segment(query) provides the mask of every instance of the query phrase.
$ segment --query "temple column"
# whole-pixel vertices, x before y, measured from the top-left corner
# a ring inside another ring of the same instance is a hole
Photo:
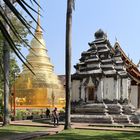
[[[123,89],[122,78],[120,78],[120,98],[124,99],[123,98]]]
[[[118,99],[118,80],[114,78],[114,91],[115,99],[119,100]]]
[[[82,85],[82,81],[80,80],[79,93],[79,101],[81,99],[81,95]]]
[[[87,102],[87,87],[84,88],[85,92],[84,91],[85,94],[84,101]]]
[[[103,96],[104,92],[104,82],[102,78],[101,81],[101,101],[103,101],[103,98],[104,94]]]

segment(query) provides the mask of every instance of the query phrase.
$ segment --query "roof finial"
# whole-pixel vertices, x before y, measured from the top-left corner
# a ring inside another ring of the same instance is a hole
[[[140,70],[140,59],[137,65],[137,66]]]
[[[115,37],[115,41],[118,42],[116,35]]]
[[[40,0],[38,0],[38,5],[39,3],[38,8],[38,15],[37,22],[36,33],[38,33],[42,34],[42,32],[40,20]]]
[[[128,58],[130,58],[129,53],[128,54]]]

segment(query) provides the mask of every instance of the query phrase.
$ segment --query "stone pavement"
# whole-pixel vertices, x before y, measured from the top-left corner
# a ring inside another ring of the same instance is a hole
[[[64,123],[60,123],[60,125],[55,127],[55,126],[52,125],[54,124],[46,123],[41,123],[33,122],[29,120],[26,120],[22,121],[15,121],[11,122],[11,125],[15,125],[28,126],[33,126],[44,127],[45,129],[43,131],[27,133],[26,134],[22,134],[15,136],[16,135],[12,136],[11,136],[7,138],[2,140],[25,140],[37,137],[45,136],[50,135],[56,134],[60,132],[64,129]],[[80,123],[72,123],[72,128],[77,129],[82,129],[93,130],[97,130],[114,131],[112,130],[117,131],[134,132],[140,132],[140,125],[138,125],[134,127],[126,127],[126,128],[122,125],[110,125],[112,124],[108,125],[98,124]]]

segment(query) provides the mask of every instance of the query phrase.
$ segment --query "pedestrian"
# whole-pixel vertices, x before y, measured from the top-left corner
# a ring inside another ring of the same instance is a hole
[[[46,112],[46,118],[50,118],[50,111],[47,107]]]
[[[56,124],[59,125],[59,116],[56,106],[52,112],[52,114],[54,122],[54,127]]]

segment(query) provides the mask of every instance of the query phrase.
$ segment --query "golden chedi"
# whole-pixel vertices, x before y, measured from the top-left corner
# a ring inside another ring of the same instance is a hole
[[[40,16],[38,16],[38,24],[36,28],[35,35],[36,38],[33,38],[31,42],[31,47],[29,51],[29,53],[27,57],[28,62],[32,65],[33,69],[32,69],[35,74],[34,76],[29,69],[25,66],[23,66],[23,70],[16,80],[15,85],[15,100],[16,108],[47,108],[45,107],[53,108],[54,106],[60,108],[64,107],[65,103],[65,92],[64,87],[60,81],[58,77],[54,72],[54,66],[51,64],[50,59],[47,54],[47,51],[44,39],[43,38],[42,30],[40,27]]]

